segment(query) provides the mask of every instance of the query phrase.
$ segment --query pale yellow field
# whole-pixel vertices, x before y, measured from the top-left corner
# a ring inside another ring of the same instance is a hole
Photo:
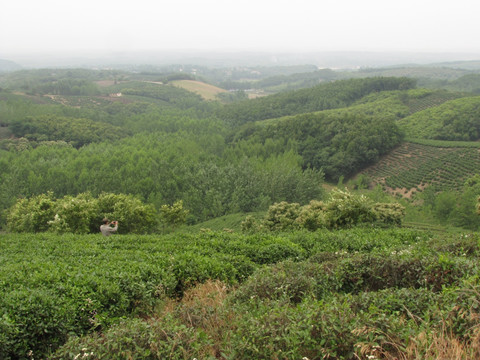
[[[216,100],[216,95],[223,92],[227,92],[227,90],[222,89],[215,86],[198,81],[190,80],[176,80],[169,83],[174,85],[185,89],[189,91],[194,92],[198,94],[207,100]]]

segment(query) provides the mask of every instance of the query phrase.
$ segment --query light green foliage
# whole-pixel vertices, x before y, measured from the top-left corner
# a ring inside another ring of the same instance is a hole
[[[480,194],[480,177],[477,175],[467,180],[457,201],[458,201],[457,207],[452,215],[454,224],[463,228],[474,230],[480,229],[480,219],[476,213],[477,199]]]
[[[55,201],[53,197],[53,193],[49,192],[49,193],[35,196],[27,199],[23,198],[19,199],[11,208],[7,216],[7,229],[12,232],[37,232],[46,231],[49,227],[48,221],[52,220],[55,214]]]
[[[443,221],[447,221],[452,213],[456,207],[458,194],[454,192],[445,191],[438,194],[435,199],[434,211],[436,216]]]
[[[98,200],[94,198],[90,193],[82,193],[75,197],[71,196],[66,196],[56,201],[55,206],[55,215],[52,221],[49,221],[49,230],[60,233],[75,233],[84,234],[90,232],[92,226],[97,219],[97,224],[101,224],[98,220],[99,209],[98,204]],[[97,225],[98,230],[99,225]]]
[[[269,207],[268,211],[263,221],[264,226],[268,229],[272,231],[279,231],[284,230],[291,229],[296,227],[296,220],[299,215],[300,209],[300,204],[296,203],[290,203],[283,201],[284,202],[276,203]]]
[[[329,228],[335,228],[350,227],[362,223],[371,223],[375,221],[376,217],[373,208],[373,202],[364,195],[355,195],[346,190],[333,189],[330,195],[330,199],[326,204],[326,223]]]
[[[379,223],[385,225],[400,225],[405,215],[405,208],[401,205],[397,203],[383,203],[375,202],[364,195],[353,194],[347,190],[333,189],[330,194],[330,199],[324,202],[313,200],[308,205],[301,206],[297,203],[280,202],[275,204],[270,207],[262,223],[265,228],[272,231],[287,230],[292,230],[298,228],[303,228],[312,231],[322,228],[336,229],[353,227],[357,225]],[[246,230],[259,229],[259,225],[249,218],[245,220],[244,227]]]
[[[111,220],[115,220],[119,222],[119,228],[118,233],[131,233],[142,234],[154,232],[156,230],[157,222],[157,212],[152,204],[145,204],[135,196],[123,194],[103,193],[98,196],[99,213],[102,218],[106,217]],[[98,222],[95,227],[98,229]]]
[[[179,200],[170,205],[165,204],[161,206],[160,211],[160,218],[164,225],[173,229],[185,223],[188,215],[189,211],[183,207],[183,201]]]
[[[7,228],[12,232],[30,232],[51,231],[59,233],[75,233],[80,234],[97,233],[104,216],[120,222],[119,233],[146,233],[156,231],[157,217],[155,208],[150,204],[144,204],[138,199],[131,195],[106,193],[102,193],[97,199],[89,193],[82,193],[76,196],[65,196],[59,199],[54,199],[52,192],[27,199],[19,199],[13,207],[9,210],[7,218]]]
[[[478,216],[478,198],[480,194],[480,177],[476,175],[467,179],[462,187],[457,191],[443,191],[436,193],[431,192],[432,199],[429,204],[431,204],[433,212],[438,220],[445,224],[449,224],[454,226],[477,231],[480,227],[480,219]]]
[[[312,200],[308,205],[302,206],[299,212],[299,215],[296,219],[296,221],[301,227],[311,231],[313,231],[327,226],[326,211],[326,206],[324,202],[320,201]]]
[[[262,231],[263,225],[257,221],[255,217],[251,215],[247,215],[243,221],[242,220],[241,225],[240,227],[242,232],[247,233],[254,233]]]
[[[389,225],[401,225],[402,221],[405,216],[406,211],[405,207],[398,203],[374,203],[373,210],[375,214],[376,220],[382,223]]]

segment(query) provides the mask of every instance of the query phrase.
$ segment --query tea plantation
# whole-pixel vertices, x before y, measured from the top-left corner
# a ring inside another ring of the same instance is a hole
[[[0,359],[375,359],[453,358],[453,351],[468,359],[478,358],[480,341],[480,285],[479,274],[480,238],[478,234],[432,234],[419,230],[399,228],[388,229],[354,228],[349,230],[245,234],[205,231],[194,234],[175,233],[168,235],[117,235],[105,238],[99,235],[5,234],[0,238],[0,289],[3,295],[0,299]]]

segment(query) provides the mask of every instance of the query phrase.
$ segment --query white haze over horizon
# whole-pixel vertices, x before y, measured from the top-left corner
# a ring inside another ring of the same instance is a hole
[[[61,0],[17,0],[3,2],[0,6],[0,58],[11,59],[21,56],[75,55],[80,53],[99,54],[175,51],[202,52],[276,52],[300,53],[353,51],[360,52],[465,53],[468,60],[480,59],[480,22],[477,18],[480,5],[476,0],[401,0],[301,0],[293,1],[245,0],[241,1],[223,0],[139,0],[135,1],[113,0],[85,0],[81,1]]]

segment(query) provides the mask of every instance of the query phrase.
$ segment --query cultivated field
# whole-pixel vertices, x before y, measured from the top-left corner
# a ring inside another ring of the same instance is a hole
[[[477,174],[480,167],[480,149],[476,147],[457,147],[433,146],[406,142],[381,159],[379,162],[362,172],[372,179],[373,184],[381,184],[388,192],[406,197],[410,197],[414,192],[422,191],[425,187],[435,185],[437,190],[459,190],[467,179]]]
[[[436,235],[418,230],[396,228],[388,229],[357,228],[348,230],[246,235],[232,233],[203,231],[197,234],[174,234],[166,236],[115,235],[106,239],[100,235],[6,234],[0,238],[0,290],[3,295],[0,299],[0,359],[6,359],[216,359],[386,359],[452,358],[477,359],[480,339],[480,285],[478,281],[480,242],[477,234]]]
[[[217,87],[203,82],[191,80],[176,80],[171,82],[174,86],[177,86],[198,94],[206,100],[216,100],[216,95],[223,92],[228,92],[225,90]]]

